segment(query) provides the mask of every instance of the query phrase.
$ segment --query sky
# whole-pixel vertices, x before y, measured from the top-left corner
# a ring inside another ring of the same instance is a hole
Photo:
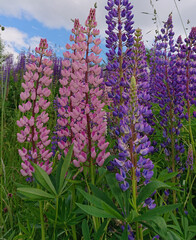
[[[94,3],[97,2],[97,7],[96,14],[98,25],[97,29],[100,29],[100,36],[102,40],[102,49],[101,57],[105,58],[105,54],[107,50],[105,47],[105,31],[107,27],[105,20],[105,16],[108,12],[104,8],[108,0],[25,0],[0,0],[0,24],[4,26],[5,30],[0,33],[1,39],[3,39],[5,46],[5,51],[13,54],[15,59],[21,51],[32,51],[35,47],[39,45],[40,38],[47,38],[48,44],[55,52],[57,56],[63,57],[63,52],[66,50],[65,45],[69,42],[69,38],[73,24],[72,19],[79,18],[83,25],[89,13],[89,9],[94,6]],[[134,27],[142,29],[144,42],[147,48],[151,48],[154,37],[156,28],[161,29],[163,22],[167,20],[169,14],[172,12],[175,33],[176,38],[180,35],[185,36],[185,32],[180,19],[180,15],[186,30],[187,34],[189,34],[191,27],[196,26],[196,0],[130,0],[133,6],[134,22]],[[154,9],[156,9],[157,15],[157,24],[154,23]],[[177,5],[176,8],[175,1]]]

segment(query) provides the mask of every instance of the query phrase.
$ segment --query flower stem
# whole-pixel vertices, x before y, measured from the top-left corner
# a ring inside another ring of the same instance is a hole
[[[186,205],[188,200],[191,193],[194,182],[196,178],[196,175],[195,175],[191,184],[190,185],[189,193],[188,194],[184,204],[184,208]]]
[[[53,236],[53,240],[55,240],[56,232],[56,228],[58,216],[58,200],[59,200],[57,196],[56,201],[56,212],[54,225]]]
[[[196,156],[195,145],[192,131],[191,122],[191,117],[189,117],[188,121],[189,125],[189,133],[192,146],[193,152],[193,167],[195,173],[196,171]],[[190,115],[190,113],[188,114]]]
[[[137,184],[135,172],[135,167],[132,167],[132,183],[133,199],[133,206],[135,211],[138,212],[137,205]],[[136,223],[136,239],[139,240],[143,240],[143,234],[142,227],[138,225],[140,224],[138,223]]]
[[[7,85],[8,77],[7,75],[6,78],[5,84],[4,86],[3,79],[3,74],[2,65],[1,67],[1,71],[2,87],[1,85],[2,91],[2,103],[1,110],[2,108],[1,117],[1,130],[0,151],[0,172],[1,184],[0,201],[0,219],[1,235],[0,235],[2,238],[3,234],[3,214],[2,216],[3,208],[3,189],[3,143],[4,125],[4,113],[5,101],[7,89]]]
[[[42,235],[41,239],[44,240],[45,240],[45,230],[44,223],[43,212],[43,208],[42,201],[39,201],[40,214],[41,226],[41,237]]]
[[[72,195],[71,208],[74,209],[75,205],[75,186],[73,186],[72,189]],[[75,225],[71,226],[72,230],[72,234],[73,240],[77,240],[76,229]]]

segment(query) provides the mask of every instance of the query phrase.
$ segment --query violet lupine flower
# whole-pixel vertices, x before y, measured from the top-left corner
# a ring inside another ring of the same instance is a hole
[[[78,19],[75,20],[74,27],[72,30],[73,35],[70,36],[70,40],[75,42],[71,45],[67,44],[66,49],[70,49],[74,52],[72,54],[68,51],[64,53],[64,57],[71,59],[71,61],[67,60],[63,61],[63,65],[71,68],[62,70],[62,74],[64,78],[60,80],[60,81],[63,86],[59,91],[61,96],[58,101],[64,107],[69,101],[69,106],[67,110],[61,108],[57,111],[63,116],[58,123],[62,126],[66,126],[68,122],[67,118],[70,118],[70,128],[65,132],[56,132],[62,136],[64,133],[69,139],[65,142],[63,141],[59,142],[59,146],[64,152],[66,154],[68,150],[68,146],[72,143],[74,143],[74,156],[73,164],[77,167],[81,167],[85,164],[91,165],[94,158],[96,160],[96,164],[102,166],[105,160],[110,154],[105,152],[105,151],[109,143],[105,142],[104,134],[106,130],[107,123],[104,120],[105,111],[103,111],[104,103],[101,102],[100,97],[104,91],[99,89],[99,85],[102,83],[103,79],[100,78],[101,68],[97,65],[101,62],[101,58],[98,56],[101,50],[98,46],[102,40],[94,38],[99,34],[99,30],[95,29],[97,24],[95,18],[95,9],[91,9],[88,17],[85,23],[86,27],[87,28],[81,27]],[[85,145],[88,148],[85,150]]]
[[[159,237],[161,236],[157,235],[155,236],[154,236],[152,240],[156,240],[161,238]]]
[[[190,107],[196,105],[196,86],[195,88],[196,81],[196,73],[195,69],[196,65],[195,63],[196,59],[196,27],[193,27],[190,32],[189,37],[184,40],[184,43],[180,35],[178,39],[176,45],[178,53],[177,55],[178,59],[177,63],[178,69],[178,77],[177,81],[181,84],[180,85],[183,96],[185,100],[183,103],[184,105],[186,102],[187,114],[182,111],[184,110],[181,110],[183,115],[182,117],[184,117],[188,120],[191,116],[190,115]],[[194,112],[193,117],[195,114]]]
[[[53,153],[46,149],[50,145],[49,134],[50,132],[44,124],[48,122],[49,118],[48,114],[46,110],[50,104],[47,100],[51,92],[48,88],[52,80],[50,76],[53,72],[50,67],[53,62],[43,56],[50,57],[52,52],[47,50],[48,46],[46,39],[41,39],[39,46],[35,48],[36,53],[41,55],[37,57],[32,55],[30,59],[34,62],[26,66],[27,70],[24,76],[25,83],[24,81],[21,86],[23,87],[25,91],[20,93],[20,97],[23,102],[19,107],[19,110],[25,115],[17,121],[17,125],[24,129],[19,133],[17,133],[17,138],[20,143],[29,142],[32,148],[28,149],[24,148],[18,150],[23,162],[21,163],[22,168],[20,172],[24,176],[31,176],[34,169],[30,162],[33,162],[37,164],[49,174],[51,173],[52,169],[52,161],[50,164],[50,159]],[[29,112],[32,114],[29,118]]]
[[[193,149],[191,144],[190,143],[188,150],[188,154],[186,164],[187,170],[189,167],[192,171],[193,167]]]
[[[62,66],[62,58],[53,57],[51,60],[53,61],[53,83],[55,86],[58,82],[58,80],[62,78],[61,74]]]
[[[109,36],[106,42],[106,47],[110,48],[109,52],[107,53],[108,61],[107,69],[108,73],[106,84],[106,86],[112,87],[108,95],[113,101],[111,108],[113,111],[113,129],[114,135],[117,139],[117,146],[118,158],[115,159],[107,169],[112,170],[116,167],[119,169],[119,173],[116,174],[116,178],[119,182],[122,190],[125,191],[130,187],[127,179],[137,178],[138,182],[142,179],[143,182],[148,183],[153,174],[152,170],[154,166],[150,159],[148,164],[140,165],[140,161],[137,165],[138,156],[142,155],[144,159],[153,149],[147,136],[152,130],[151,128],[142,115],[143,106],[138,103],[138,91],[135,77],[130,74],[127,74],[128,64],[128,60],[130,61],[126,55],[131,56],[134,41],[132,25],[133,24],[131,11],[132,7],[129,1],[108,1],[108,6],[106,6],[106,10],[108,10],[108,16],[106,16],[108,26],[108,30],[106,32]],[[128,21],[123,26],[124,17],[127,17]],[[134,171],[134,175],[130,173]],[[136,61],[140,61],[137,58]]]
[[[133,6],[127,1],[121,1],[123,0],[118,1],[108,0],[106,8],[107,12],[108,10],[108,15],[106,15],[106,22],[108,25],[108,30],[105,31],[108,36],[106,43],[106,47],[109,48],[109,52],[106,54],[108,58],[108,63],[106,67],[108,73],[108,77],[106,83],[105,81],[106,86],[111,87],[111,89],[107,96],[113,99],[113,111],[114,121],[118,117],[122,118],[123,114],[119,109],[125,99],[126,102],[128,95],[126,91],[125,86],[130,87],[128,82],[129,78],[126,74],[126,68],[127,64],[124,58],[124,54],[133,44],[134,40],[133,36],[134,30],[132,26],[134,22],[132,21],[133,17],[132,10]],[[114,128],[114,132],[119,130]]]
[[[4,64],[2,66],[2,73],[4,74],[1,74],[1,79],[2,77],[4,78],[0,80],[3,81],[5,83],[7,79],[7,84],[9,84],[9,83],[11,72],[12,71],[14,67],[13,60],[13,55],[9,54],[11,55],[8,55],[4,61]]]
[[[182,102],[182,106],[180,109],[181,114],[181,118],[185,118],[188,122],[189,128],[189,133],[190,139],[192,146],[193,150],[194,166],[195,169],[196,163],[196,154],[194,141],[191,124],[191,119],[196,116],[196,114],[194,110],[192,115],[190,110],[196,106],[196,69],[195,71],[196,65],[196,27],[193,27],[190,32],[189,36],[183,42],[181,36],[178,38],[176,46],[177,48],[177,64],[176,62],[178,69],[177,74],[178,74],[177,78],[177,82],[179,83],[180,88],[182,97],[184,98]]]
[[[137,89],[138,101],[141,106],[142,114],[143,116],[151,126],[155,124],[152,121],[152,114],[150,100],[150,87],[148,70],[147,61],[146,52],[144,44],[142,40],[142,32],[139,28],[135,30],[134,35],[134,43],[132,47],[132,48],[126,51],[130,53],[124,58],[127,58],[127,66],[128,66],[126,70],[130,75],[135,77],[137,84]]]
[[[147,207],[146,206],[150,209],[152,209],[156,207],[156,203],[155,205],[154,200],[151,199],[153,198],[147,198],[144,203],[143,207]]]
[[[126,68],[127,64],[125,57],[124,57],[127,49],[130,49],[133,44],[134,40],[133,33],[134,33],[133,24],[133,18],[132,9],[133,7],[129,1],[122,0],[118,1],[108,0],[107,2],[107,6],[105,7],[108,12],[106,16],[106,22],[108,26],[106,33],[108,36],[106,42],[106,47],[108,48],[108,52],[106,54],[108,59],[108,63],[106,67],[107,75],[105,78],[105,83],[108,89],[108,97],[113,100],[110,104],[111,115],[110,113],[107,120],[110,129],[109,133],[111,138],[116,139],[120,137],[120,121],[126,113],[123,109],[123,105],[128,103],[129,96],[128,91],[130,79],[131,75],[127,74]],[[114,145],[113,153],[118,155],[117,141],[115,147]]]
[[[13,72],[14,81],[16,82],[23,77],[25,70],[26,72],[25,66],[26,68],[26,56],[24,52],[21,52],[18,58],[18,60],[14,67]]]
[[[53,158],[58,150],[59,151],[58,141],[59,142],[63,141],[65,142],[67,141],[67,137],[63,135],[62,137],[60,133],[58,136],[57,132],[61,132],[67,129],[66,128],[66,127],[61,126],[58,122],[58,118],[59,119],[63,117],[60,113],[59,115],[58,109],[63,108],[67,109],[68,108],[67,104],[65,107],[62,107],[58,100],[58,97],[54,97],[56,98],[53,100],[54,109],[57,113],[57,119],[56,126],[54,128],[52,139],[52,147],[51,147],[53,154]],[[61,155],[60,153],[58,157],[60,160]]]
[[[164,24],[164,28],[161,29],[161,33],[156,37],[154,49],[152,50],[152,54],[150,64],[151,71],[150,74],[151,98],[153,102],[159,104],[160,109],[159,114],[157,117],[159,125],[161,125],[163,132],[164,142],[161,143],[161,146],[164,150],[166,160],[170,160],[170,166],[172,167],[172,171],[175,171],[177,165],[181,166],[180,157],[184,151],[184,146],[181,144],[179,139],[180,129],[182,126],[180,116],[183,109],[181,89],[179,84],[177,80],[177,69],[178,69],[175,51],[175,47],[173,37],[174,36],[172,20],[172,15],[169,15],[168,21]]]
[[[152,147],[147,135],[151,132],[151,128],[145,120],[142,115],[140,106],[138,102],[137,95],[137,91],[136,82],[134,77],[132,77],[130,89],[130,102],[129,109],[127,109],[127,116],[124,116],[122,120],[120,120],[120,126],[121,136],[118,140],[119,158],[114,160],[113,165],[118,167],[120,169],[120,173],[116,173],[116,177],[119,182],[124,182],[121,184],[121,188],[124,192],[130,187],[126,180],[128,174],[130,178],[130,173],[132,168],[134,168],[135,173],[138,183],[143,176],[145,184],[147,184],[153,175],[153,170],[154,166],[152,162],[149,158],[146,158],[147,155],[152,152],[154,148]]]

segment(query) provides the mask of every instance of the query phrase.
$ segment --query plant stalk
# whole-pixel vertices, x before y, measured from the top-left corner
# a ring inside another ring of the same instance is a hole
[[[55,220],[54,225],[53,236],[53,240],[55,240],[56,232],[56,228],[58,216],[58,207],[59,199],[60,198],[56,197],[56,209]]]
[[[43,211],[43,206],[42,201],[39,201],[40,214],[41,226],[41,239],[44,240],[45,240],[45,228],[44,224]]]

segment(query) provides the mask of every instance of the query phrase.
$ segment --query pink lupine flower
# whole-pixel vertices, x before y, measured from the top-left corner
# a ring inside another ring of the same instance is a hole
[[[104,79],[100,78],[101,69],[98,65],[102,60],[98,55],[101,51],[98,45],[101,43],[101,39],[95,39],[94,37],[99,34],[99,30],[95,29],[97,24],[95,16],[95,9],[90,9],[89,15],[85,23],[86,28],[80,26],[78,19],[75,19],[74,29],[71,30],[74,35],[70,35],[70,40],[74,43],[71,45],[67,43],[66,48],[73,52],[66,51],[63,55],[67,59],[63,61],[64,68],[62,72],[63,79],[58,80],[63,86],[59,91],[61,96],[58,101],[61,105],[57,112],[62,116],[58,121],[58,124],[63,128],[56,132],[61,139],[66,136],[66,143],[62,140],[58,142],[59,148],[67,152],[70,145],[74,142],[73,158],[74,158],[73,162],[74,166],[82,168],[83,164],[89,167],[96,164],[101,167],[105,160],[110,154],[105,152],[109,143],[105,141],[105,132],[107,123],[104,123],[105,110],[103,111],[104,104],[101,100],[101,96],[103,91],[98,88]],[[67,128],[68,123],[70,127],[69,135],[64,132]],[[67,122],[63,121],[69,116],[69,121]],[[83,150],[87,144],[87,150]],[[97,162],[92,162],[94,158]],[[90,63],[94,63],[92,67]],[[67,103],[69,107],[67,108]]]
[[[24,176],[31,176],[34,169],[31,164],[31,161],[39,165],[49,174],[51,173],[51,169],[52,163],[49,163],[49,159],[50,159],[52,155],[46,148],[50,143],[52,141],[48,139],[50,130],[43,126],[49,119],[48,114],[45,110],[49,107],[50,103],[45,98],[50,96],[51,92],[46,86],[49,86],[52,80],[50,76],[53,72],[50,67],[52,65],[52,61],[43,56],[51,56],[52,52],[47,50],[48,46],[46,39],[41,39],[39,47],[36,48],[35,51],[40,54],[40,57],[31,56],[31,59],[34,63],[29,64],[26,66],[27,70],[24,76],[25,83],[21,83],[25,91],[20,94],[20,98],[25,102],[19,105],[19,110],[24,113],[31,111],[32,116],[27,118],[28,117],[24,116],[17,121],[18,126],[24,129],[17,133],[17,137],[18,141],[22,143],[26,141],[31,144],[31,148],[27,150],[26,148],[19,149],[19,154],[23,161],[21,165],[22,166],[21,173]],[[42,64],[46,65],[44,68]],[[40,163],[43,159],[45,161]]]

